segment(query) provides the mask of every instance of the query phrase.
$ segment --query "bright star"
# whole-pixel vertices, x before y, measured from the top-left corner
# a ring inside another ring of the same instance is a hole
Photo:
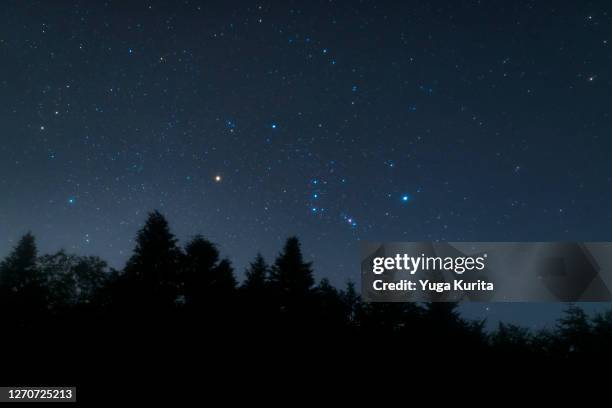
[[[214,181],[217,183],[219,183],[223,180],[222,179],[221,175],[217,175],[214,177]]]
[[[276,129],[277,128],[277,124],[276,123],[272,123],[271,127],[272,129]]]
[[[401,198],[402,202],[404,202],[404,203],[409,201],[410,200],[410,196],[407,194],[403,194]]]

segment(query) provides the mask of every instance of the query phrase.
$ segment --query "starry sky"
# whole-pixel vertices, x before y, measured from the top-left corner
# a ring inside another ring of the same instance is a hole
[[[319,277],[328,277],[336,286],[359,278],[358,241],[499,241],[612,240],[612,3],[579,1],[316,1],[28,1],[6,0],[0,7],[0,255],[6,254],[24,232],[33,230],[43,252],[61,249],[100,256],[119,269],[131,253],[134,235],[151,209],[163,211],[182,243],[198,232],[217,242],[223,254],[231,257],[239,274],[258,251],[273,259],[288,235],[297,234]],[[561,305],[478,305],[465,306],[465,314],[537,325],[556,317]]]

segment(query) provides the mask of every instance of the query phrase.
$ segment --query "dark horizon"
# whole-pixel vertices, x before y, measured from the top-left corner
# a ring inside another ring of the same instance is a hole
[[[484,328],[489,332],[494,332],[498,327],[499,323],[517,325],[536,332],[545,329],[553,330],[570,303],[556,302],[545,303],[523,302],[465,302],[459,304],[457,309],[465,319],[484,322]],[[239,286],[245,284],[246,274],[257,256],[262,255],[264,260],[271,261],[281,254],[281,245],[275,254],[269,255],[257,251],[243,267],[235,264],[231,255],[224,253],[220,250],[223,246],[216,242],[212,242],[219,251],[221,257],[229,260],[231,264]],[[600,302],[573,302],[592,317],[609,309],[612,303]],[[126,261],[118,267],[107,263],[110,268],[122,273],[129,263],[134,247],[129,250],[125,250],[126,256]],[[316,264],[312,263],[314,280],[317,285],[323,280],[328,279],[325,272],[318,269]],[[39,256],[51,255],[62,252],[72,256],[71,251],[61,248],[49,251],[39,247]],[[345,288],[348,283],[352,283],[359,292],[361,283],[358,279],[353,281],[349,280],[340,283],[330,282],[339,290]],[[202,235],[198,232],[194,232],[188,240],[181,240],[177,238],[177,244],[181,247],[188,244],[191,240]],[[78,256],[96,256],[96,254],[88,253],[81,253],[77,252],[73,253]],[[137,233],[132,241],[133,247],[137,246]],[[521,312],[525,313],[530,318],[520,317]],[[28,231],[36,237],[34,231]],[[306,256],[306,262],[312,262]],[[170,232],[172,232],[172,226],[170,222]],[[0,255],[0,260],[5,258]]]
[[[136,237],[136,245],[129,260],[121,271],[112,271],[101,258],[76,256],[62,252],[55,254],[40,254],[33,234],[24,235],[9,255],[0,262],[0,319],[12,335],[6,339],[22,348],[45,332],[52,335],[51,349],[58,354],[57,347],[74,352],[82,348],[89,358],[78,362],[89,373],[101,374],[90,350],[99,348],[113,360],[134,352],[129,346],[110,340],[122,335],[140,350],[143,340],[158,356],[168,352],[174,362],[179,351],[189,358],[196,356],[203,345],[217,345],[217,351],[232,350],[238,338],[248,360],[263,357],[268,362],[287,357],[284,350],[293,350],[301,342],[308,344],[307,350],[325,361],[330,353],[334,362],[347,351],[384,338],[386,345],[445,355],[444,347],[452,337],[452,346],[469,354],[471,360],[491,358],[527,358],[551,362],[612,354],[612,308],[590,317],[576,304],[568,304],[553,328],[537,330],[501,322],[491,331],[485,330],[485,322],[467,319],[459,314],[457,302],[370,302],[360,296],[352,284],[337,289],[325,279],[316,281],[311,263],[304,258],[299,237],[289,237],[276,258],[269,263],[259,255],[252,261],[243,282],[238,283],[229,259],[221,257],[214,244],[199,234],[183,246],[179,245],[165,217],[160,212],[151,212]],[[275,344],[279,337],[293,339],[284,345]],[[24,359],[17,353],[6,357],[10,361]],[[271,347],[269,354],[261,352]]]

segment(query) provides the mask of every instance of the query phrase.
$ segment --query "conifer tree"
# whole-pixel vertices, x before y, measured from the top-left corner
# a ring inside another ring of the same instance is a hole
[[[257,254],[256,258],[250,265],[245,274],[245,280],[242,286],[243,290],[252,294],[258,294],[262,295],[267,286],[269,275],[269,267],[261,254]]]
[[[150,214],[143,228],[138,232],[134,251],[125,268],[123,280],[131,293],[124,294],[133,299],[131,303],[140,302],[142,306],[167,308],[173,306],[178,298],[180,286],[179,275],[179,264],[182,256],[175,237],[171,232],[167,221],[162,214],[156,211]]]
[[[6,289],[18,292],[24,288],[33,284],[41,284],[42,277],[37,268],[37,249],[34,236],[29,232],[22,237],[9,255],[0,265],[0,286]]]
[[[49,294],[47,283],[37,264],[37,249],[35,239],[30,232],[22,237],[9,255],[0,265],[0,313],[4,314],[3,320],[8,324],[31,326],[35,321],[43,321],[46,314]]]
[[[558,339],[561,345],[563,352],[570,354],[581,353],[588,351],[589,349],[592,331],[588,317],[584,310],[574,304],[569,304],[567,309],[564,312],[564,316],[558,320],[557,329]]]
[[[270,280],[273,287],[282,297],[287,297],[297,299],[306,297],[314,284],[313,272],[310,263],[304,261],[299,242],[298,237],[292,237],[287,240],[283,250],[277,258],[270,274]]]

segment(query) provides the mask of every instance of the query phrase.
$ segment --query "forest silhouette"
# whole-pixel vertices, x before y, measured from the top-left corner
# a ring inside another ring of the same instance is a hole
[[[207,353],[213,354],[232,349],[255,357],[260,353],[313,355],[324,349],[331,355],[339,350],[358,351],[365,344],[383,344],[387,350],[459,350],[483,356],[494,355],[528,356],[549,359],[566,359],[593,354],[609,354],[612,350],[612,310],[591,316],[572,303],[551,329],[535,331],[511,324],[501,323],[494,330],[486,331],[484,321],[467,320],[461,316],[455,303],[364,303],[352,283],[339,290],[326,279],[315,282],[312,264],[304,260],[298,238],[289,237],[275,260],[270,264],[258,254],[246,271],[243,283],[238,283],[230,260],[221,258],[216,245],[198,234],[181,248],[162,213],[152,212],[137,236],[133,253],[122,270],[113,270],[99,257],[74,255],[62,251],[48,255],[38,254],[34,235],[29,233],[22,237],[11,252],[0,264],[0,317],[5,329],[4,342],[11,340],[20,347],[41,341],[63,349],[77,350],[84,365],[119,351],[126,353],[155,349],[150,356],[163,359],[161,350],[172,349],[173,357],[209,347]],[[310,343],[307,350],[298,348],[296,341]]]

